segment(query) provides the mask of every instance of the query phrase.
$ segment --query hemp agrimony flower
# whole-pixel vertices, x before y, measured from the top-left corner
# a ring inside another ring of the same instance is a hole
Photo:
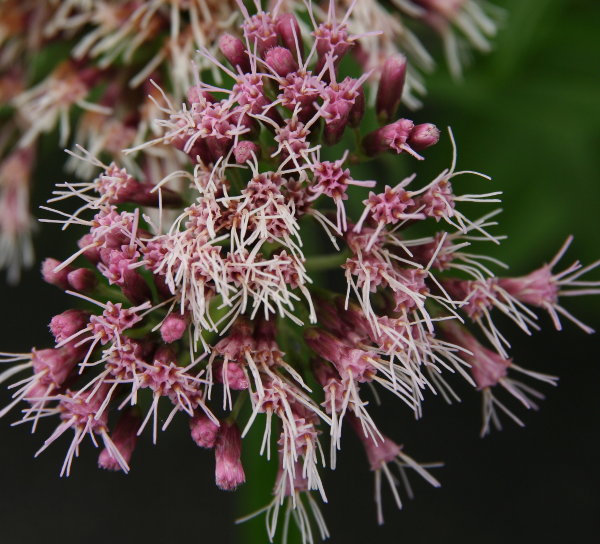
[[[329,534],[317,502],[327,500],[321,472],[335,468],[345,430],[351,428],[360,438],[375,478],[377,520],[383,522],[382,479],[388,482],[397,507],[402,507],[402,493],[412,496],[407,472],[438,486],[432,465],[419,463],[379,427],[368,405],[384,389],[398,399],[397,407],[420,419],[427,394],[438,393],[449,401],[458,398],[451,382],[463,380],[482,393],[484,408],[483,434],[501,425],[501,415],[522,423],[500,396],[512,396],[523,408],[535,408],[542,394],[520,378],[555,385],[557,378],[519,367],[508,357],[509,341],[493,318],[500,312],[526,334],[539,327],[535,308],[546,309],[559,329],[561,314],[591,333],[558,302],[562,295],[599,294],[600,282],[580,279],[600,262],[582,268],[578,262],[561,272],[552,271],[569,244],[547,265],[522,278],[498,278],[491,269],[503,264],[470,248],[503,239],[493,233],[495,210],[470,220],[461,209],[465,203],[486,205],[498,202],[499,193],[459,194],[460,178],[469,175],[487,184],[490,178],[477,172],[458,171],[455,140],[450,167],[428,181],[414,173],[390,185],[355,175],[355,166],[385,152],[396,156],[415,169],[442,135],[435,125],[398,116],[407,60],[394,54],[382,60],[381,76],[372,100],[368,71],[354,77],[345,73],[346,62],[371,35],[351,31],[354,4],[338,15],[333,2],[322,19],[307,2],[307,16],[298,18],[277,3],[271,12],[238,2],[243,19],[239,34],[225,33],[218,40],[220,53],[201,48],[202,59],[216,76],[196,72],[183,102],[164,91],[157,81],[149,88],[156,121],[153,135],[121,152],[123,163],[105,163],[80,146],[74,155],[100,172],[93,181],[59,183],[47,209],[58,217],[46,221],[83,230],[78,249],[62,263],[48,258],[42,268],[44,279],[71,295],[78,306],[52,318],[53,348],[3,355],[4,362],[17,362],[0,376],[0,382],[27,372],[14,386],[13,400],[1,415],[24,403],[20,422],[36,425],[42,417],[59,416],[56,429],[41,446],[42,452],[64,433],[73,433],[61,472],[67,476],[86,436],[102,447],[98,463],[103,469],[129,471],[137,438],[149,426],[154,443],[175,417],[187,418],[192,439],[199,447],[214,449],[216,485],[230,491],[250,480],[240,459],[245,436],[254,425],[264,430],[259,452],[279,466],[272,497],[256,515],[264,513],[270,541],[281,529],[285,540],[291,516],[297,522],[304,542],[314,542],[314,527],[323,539]],[[176,156],[155,170],[134,167],[146,157]],[[317,228],[330,249],[327,255],[317,254],[308,232]],[[82,202],[71,214],[53,208],[69,197]],[[318,269],[327,269],[337,288],[319,286]],[[346,205],[363,199],[358,214]],[[382,125],[368,128],[368,117]],[[434,3],[418,2],[430,10]]]
[[[248,58],[239,48],[239,38],[222,32],[237,27],[241,14],[233,0],[154,0],[140,1],[118,0],[4,0],[0,17],[0,102],[3,107],[3,124],[0,130],[0,167],[9,169],[22,148],[29,156],[13,189],[0,190],[0,208],[10,207],[16,190],[19,194],[20,217],[0,220],[0,268],[7,269],[9,283],[18,281],[21,268],[31,266],[33,260],[29,195],[37,147],[43,135],[59,126],[61,146],[82,145],[95,156],[111,157],[141,179],[183,167],[176,153],[147,154],[136,161],[123,155],[121,150],[146,140],[153,131],[154,104],[145,97],[157,90],[148,87],[149,78],[159,82],[178,103],[192,85],[195,70],[200,69],[216,80],[222,76],[217,66],[197,49],[206,47],[214,54],[218,48],[232,64],[248,71]],[[463,55],[470,47],[487,52],[499,18],[498,10],[481,0],[422,1],[401,0],[385,5],[375,0],[338,0],[335,4],[348,14],[340,27],[334,19],[334,3],[313,2],[308,10],[313,24],[323,23],[317,33],[317,51],[320,55],[333,35],[337,62],[350,47],[374,83],[385,59],[390,55],[411,60],[404,75],[405,85],[399,84],[397,73],[387,86],[395,91],[404,87],[403,102],[416,108],[425,89],[421,72],[430,72],[436,63],[416,36],[431,27],[442,37],[452,72],[459,75]],[[276,35],[258,18],[247,29],[258,37],[259,52],[279,75],[287,74],[286,63],[295,62],[295,36],[310,29],[290,13],[276,22]],[[67,159],[65,168],[86,179],[95,172],[90,163]],[[305,15],[307,6],[300,2],[284,2],[289,9]],[[386,97],[379,110],[392,107],[399,96]],[[417,29],[417,35],[407,27],[408,20]],[[304,93],[302,100],[312,101],[311,94]],[[361,36],[359,44],[352,36]]]

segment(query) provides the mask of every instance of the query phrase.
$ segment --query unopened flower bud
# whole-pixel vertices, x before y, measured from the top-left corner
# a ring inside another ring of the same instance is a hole
[[[290,50],[283,47],[274,47],[265,53],[265,62],[270,67],[280,76],[285,77],[290,73],[298,70],[298,65]]]
[[[338,143],[341,139],[343,135],[345,128],[347,124],[347,119],[342,120],[334,122],[325,125],[323,135],[326,145],[332,146]]]
[[[393,151],[397,153],[408,152],[416,158],[420,160],[424,159],[419,155],[408,145],[407,141],[414,127],[414,123],[407,119],[399,119],[399,120],[372,132],[366,136],[363,142],[364,148],[368,155],[373,156],[386,151]]]
[[[248,380],[242,366],[238,363],[229,361],[227,363],[223,363],[218,366],[216,372],[216,377],[219,382],[227,385],[230,389],[237,390],[244,390],[249,388]]]
[[[239,39],[230,34],[223,34],[218,42],[219,48],[225,57],[233,67],[238,67],[244,72],[249,72],[251,68],[248,56],[243,42]]]
[[[286,13],[279,16],[276,21],[276,27],[282,42],[292,53],[297,54],[298,50],[302,57],[304,52],[303,46],[303,42],[300,28],[296,17],[290,13]]]
[[[260,155],[260,147],[256,143],[249,141],[244,140],[239,142],[235,147],[233,151],[235,159],[237,164],[245,164],[247,161],[252,159],[253,154],[258,158]]]
[[[190,419],[189,425],[190,425],[191,436],[193,440],[199,447],[206,448],[214,448],[219,429],[218,425],[204,414],[199,414]]]
[[[400,103],[402,95],[406,74],[407,61],[405,55],[395,55],[388,58],[384,64],[382,71],[376,98],[376,110],[378,115],[381,119],[386,121],[392,119]]]
[[[233,490],[245,482],[245,475],[241,460],[241,437],[240,432],[235,423],[223,422],[218,432],[215,444],[215,453],[216,465],[215,472],[216,484],[220,489],[227,490]]]
[[[411,148],[418,151],[434,145],[439,141],[440,135],[440,131],[434,124],[429,123],[425,123],[414,126],[407,141]]]
[[[161,326],[160,329],[161,336],[164,342],[171,343],[176,341],[182,338],[186,330],[188,323],[187,315],[174,312],[166,317]]]
[[[112,452],[105,447],[99,455],[98,463],[99,467],[108,470],[115,471],[122,470],[126,472],[136,445],[138,437],[137,432],[141,422],[140,418],[134,415],[129,411],[121,417],[111,435],[111,439],[121,458],[119,461]]]
[[[85,268],[79,268],[68,273],[67,278],[69,285],[73,290],[81,292],[87,292],[93,290],[96,285],[97,281],[96,277],[92,270]]]
[[[71,309],[54,316],[51,320],[49,327],[57,343],[58,343],[70,337],[84,328],[87,324],[90,315],[84,311],[75,309]]]
[[[65,266],[58,270],[57,269],[61,264],[61,262],[52,258],[46,258],[42,264],[42,274],[44,281],[65,290],[69,289],[71,287],[68,280],[68,276],[71,271],[73,271],[73,268],[69,266]]]

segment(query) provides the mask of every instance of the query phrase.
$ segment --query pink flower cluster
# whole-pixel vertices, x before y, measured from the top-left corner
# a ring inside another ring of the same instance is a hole
[[[115,163],[106,165],[81,148],[79,157],[102,171],[91,183],[61,183],[52,202],[76,196],[84,203],[72,214],[58,211],[57,223],[85,227],[78,251],[65,261],[45,260],[43,278],[78,299],[85,309],[69,309],[51,320],[54,348],[3,356],[6,362],[18,362],[0,375],[0,382],[26,370],[32,374],[13,385],[13,401],[0,415],[25,402],[20,421],[36,425],[41,417],[59,416],[59,423],[40,451],[66,432],[74,433],[61,473],[67,475],[85,437],[103,446],[98,463],[103,468],[128,472],[137,437],[151,424],[153,440],[179,415],[188,418],[193,442],[214,451],[216,485],[232,491],[247,479],[241,460],[241,442],[253,425],[265,424],[260,453],[270,459],[276,449],[279,469],[271,501],[264,508],[269,539],[274,540],[282,508],[297,521],[305,542],[313,542],[313,524],[323,539],[329,534],[315,497],[328,500],[321,477],[323,467],[335,468],[344,429],[352,429],[362,441],[375,481],[378,522],[383,522],[381,479],[388,481],[397,506],[402,506],[398,485],[411,470],[436,487],[439,481],[379,428],[368,407],[378,388],[392,393],[419,419],[427,393],[438,393],[449,401],[458,398],[450,382],[463,379],[484,395],[483,435],[505,415],[523,424],[499,396],[502,389],[524,408],[534,408],[541,394],[515,375],[555,385],[557,378],[520,368],[508,357],[509,342],[493,320],[500,311],[526,334],[539,327],[535,308],[546,310],[559,330],[561,316],[592,332],[560,305],[562,296],[600,293],[600,282],[580,279],[600,262],[584,267],[577,262],[560,272],[554,271],[570,240],[551,262],[522,278],[498,278],[490,269],[497,261],[470,251],[471,244],[501,241],[490,232],[496,211],[471,221],[460,210],[462,203],[495,203],[499,193],[456,194],[457,177],[483,174],[456,170],[456,152],[450,167],[428,182],[418,183],[415,174],[384,188],[375,180],[354,180],[352,165],[389,152],[416,164],[441,135],[435,125],[397,117],[407,61],[394,55],[384,62],[372,112],[366,73],[357,78],[344,75],[342,60],[359,47],[363,36],[350,33],[347,23],[351,10],[339,19],[332,7],[322,23],[309,14],[310,24],[280,10],[248,12],[241,2],[241,35],[223,34],[219,40],[221,56],[201,52],[228,85],[198,75],[183,104],[175,103],[157,87],[152,98],[161,114],[156,137],[122,153],[176,153],[188,166],[149,182]],[[335,249],[330,255],[314,255],[304,233],[316,224]],[[311,272],[326,265],[341,287],[333,292],[320,288]],[[346,202],[365,192],[369,188],[358,218],[346,211]],[[364,112],[377,114],[382,126],[365,132]]]
[[[216,68],[209,58],[198,53],[198,47],[206,47],[215,53],[220,32],[238,26],[241,14],[233,0],[64,0],[4,0],[0,14],[0,105],[5,106],[0,134],[0,239],[0,269],[6,269],[10,283],[18,282],[21,269],[33,265],[32,226],[29,197],[36,160],[35,149],[43,135],[59,127],[61,147],[73,145],[72,140],[86,147],[93,155],[106,154],[121,162],[139,178],[154,178],[182,166],[175,153],[147,154],[135,161],[123,155],[122,149],[145,140],[152,131],[151,121],[155,114],[154,104],[146,97],[154,90],[147,85],[150,78],[162,82],[178,103],[192,84],[194,71],[198,69],[216,74]],[[418,95],[425,91],[421,73],[431,71],[436,63],[417,37],[406,25],[409,18],[420,34],[429,27],[442,37],[451,70],[456,75],[460,75],[463,53],[472,47],[480,51],[490,50],[489,39],[495,34],[499,11],[482,0],[404,0],[384,6],[377,0],[336,0],[329,7],[352,5],[345,22],[345,34],[336,45],[335,55],[341,56],[349,46],[344,40],[350,35],[361,35],[363,39],[351,49],[366,70],[379,69],[385,54],[403,52],[411,62],[406,78],[403,101],[411,107],[419,106]],[[277,41],[258,20],[251,29],[259,38],[260,53]],[[93,174],[90,163],[69,159],[66,168],[85,178]],[[318,37],[320,53],[335,29],[324,28]],[[303,13],[313,5],[306,2],[284,2],[291,9]],[[327,18],[327,0],[313,4],[323,4],[312,16],[322,21]],[[235,46],[235,41],[221,44],[223,51]],[[273,62],[287,62],[291,59],[272,58]],[[311,103],[310,91],[301,98]],[[72,116],[76,109],[84,110],[81,116]],[[293,52],[293,43],[285,46]],[[279,0],[277,10],[285,4]],[[374,27],[385,32],[372,32]]]

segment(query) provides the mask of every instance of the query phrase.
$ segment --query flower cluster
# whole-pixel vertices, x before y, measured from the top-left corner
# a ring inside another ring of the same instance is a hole
[[[600,282],[581,279],[600,262],[584,267],[578,262],[559,272],[555,270],[571,239],[567,241],[553,260],[521,278],[496,277],[492,269],[503,264],[470,250],[477,243],[500,243],[493,233],[495,210],[471,221],[461,210],[464,203],[496,203],[499,193],[459,194],[460,176],[488,177],[456,168],[456,147],[450,167],[424,183],[414,174],[391,186],[353,177],[353,165],[387,152],[417,166],[441,135],[434,124],[397,117],[406,70],[405,59],[391,54],[382,64],[374,100],[370,102],[369,71],[356,78],[343,74],[344,59],[368,37],[350,32],[351,9],[337,18],[333,3],[321,22],[311,10],[304,21],[277,5],[273,11],[249,10],[241,3],[241,34],[221,34],[218,55],[202,47],[203,59],[219,72],[219,79],[196,74],[182,104],[170,98],[155,83],[151,98],[157,116],[155,137],[122,151],[124,165],[102,162],[82,147],[75,156],[102,172],[91,182],[59,184],[52,203],[72,197],[83,201],[78,210],[47,221],[84,227],[77,252],[62,262],[47,258],[41,269],[45,280],[77,298],[81,305],[51,318],[55,347],[2,357],[17,364],[0,375],[0,382],[26,370],[30,375],[14,384],[13,400],[0,415],[25,402],[20,422],[36,427],[40,418],[58,415],[60,422],[40,451],[69,431],[73,437],[60,474],[68,474],[86,436],[103,446],[98,463],[103,469],[128,471],[138,436],[150,425],[154,442],[176,416],[187,417],[195,444],[214,451],[216,485],[230,491],[246,481],[241,459],[242,440],[254,425],[265,425],[260,453],[270,459],[276,452],[279,468],[271,500],[264,509],[269,540],[275,539],[279,519],[294,517],[305,542],[313,542],[314,527],[323,539],[329,534],[316,500],[328,500],[321,478],[323,467],[335,468],[344,430],[351,429],[362,441],[375,481],[378,522],[383,521],[381,476],[388,482],[398,508],[402,506],[399,484],[412,471],[436,487],[438,480],[378,427],[368,405],[381,389],[397,397],[407,412],[421,418],[426,394],[439,394],[450,402],[458,397],[451,382],[460,379],[482,392],[484,410],[483,434],[500,425],[502,413],[521,425],[508,400],[532,409],[542,394],[520,378],[555,384],[558,378],[519,367],[508,357],[509,342],[493,318],[501,312],[526,334],[539,328],[535,308],[546,310],[559,330],[563,317],[591,332],[561,305],[560,297],[600,293]],[[168,150],[184,166],[159,177],[142,178],[127,163],[134,152],[159,156]],[[305,231],[317,228],[333,252],[318,256]],[[336,280],[339,290],[324,290],[315,280],[324,266]],[[345,205],[363,194],[361,212],[353,215]],[[418,2],[430,10],[444,2]],[[367,128],[378,117],[380,126]]]
[[[205,70],[218,80],[220,73],[216,66],[197,50],[204,47],[215,53],[219,34],[238,25],[241,15],[233,0],[101,0],[92,2],[87,0],[5,0],[0,15],[0,100],[4,125],[0,131],[0,209],[11,208],[10,217],[0,219],[0,268],[7,269],[10,283],[18,281],[21,268],[32,265],[31,222],[29,200],[31,173],[35,165],[35,148],[41,136],[59,126],[61,146],[70,145],[73,139],[95,155],[101,154],[123,163],[140,178],[152,178],[183,166],[175,153],[147,154],[135,162],[121,153],[123,149],[146,140],[152,131],[151,121],[157,112],[148,97],[155,90],[147,84],[150,78],[160,82],[178,104],[192,84],[195,70]],[[490,48],[486,36],[493,36],[498,18],[494,9],[477,0],[427,2],[403,0],[387,7],[374,0],[351,2],[340,0],[337,5],[351,5],[339,48],[349,36],[362,36],[361,44],[351,48],[366,70],[379,69],[383,56],[404,51],[412,64],[406,75],[404,102],[414,107],[419,105],[418,95],[425,89],[419,72],[431,70],[435,62],[408,27],[406,19],[416,20],[418,26],[432,28],[441,35],[452,60],[450,65],[457,74],[459,42],[451,28],[457,27],[477,49],[485,51]],[[80,176],[92,176],[89,164],[70,159],[65,166]],[[331,16],[326,5],[309,10],[316,20],[327,21]],[[306,6],[300,2],[285,2],[291,11],[306,12]],[[366,20],[386,33],[373,32],[365,26]],[[10,174],[17,163],[20,170],[17,183]],[[73,113],[82,110],[73,128]],[[279,0],[277,10],[285,1]]]

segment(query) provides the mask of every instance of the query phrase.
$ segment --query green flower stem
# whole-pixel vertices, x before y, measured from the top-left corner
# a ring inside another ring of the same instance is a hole
[[[305,266],[308,272],[315,272],[333,269],[341,266],[347,260],[350,255],[350,251],[346,249],[338,253],[308,257],[305,262]]]

